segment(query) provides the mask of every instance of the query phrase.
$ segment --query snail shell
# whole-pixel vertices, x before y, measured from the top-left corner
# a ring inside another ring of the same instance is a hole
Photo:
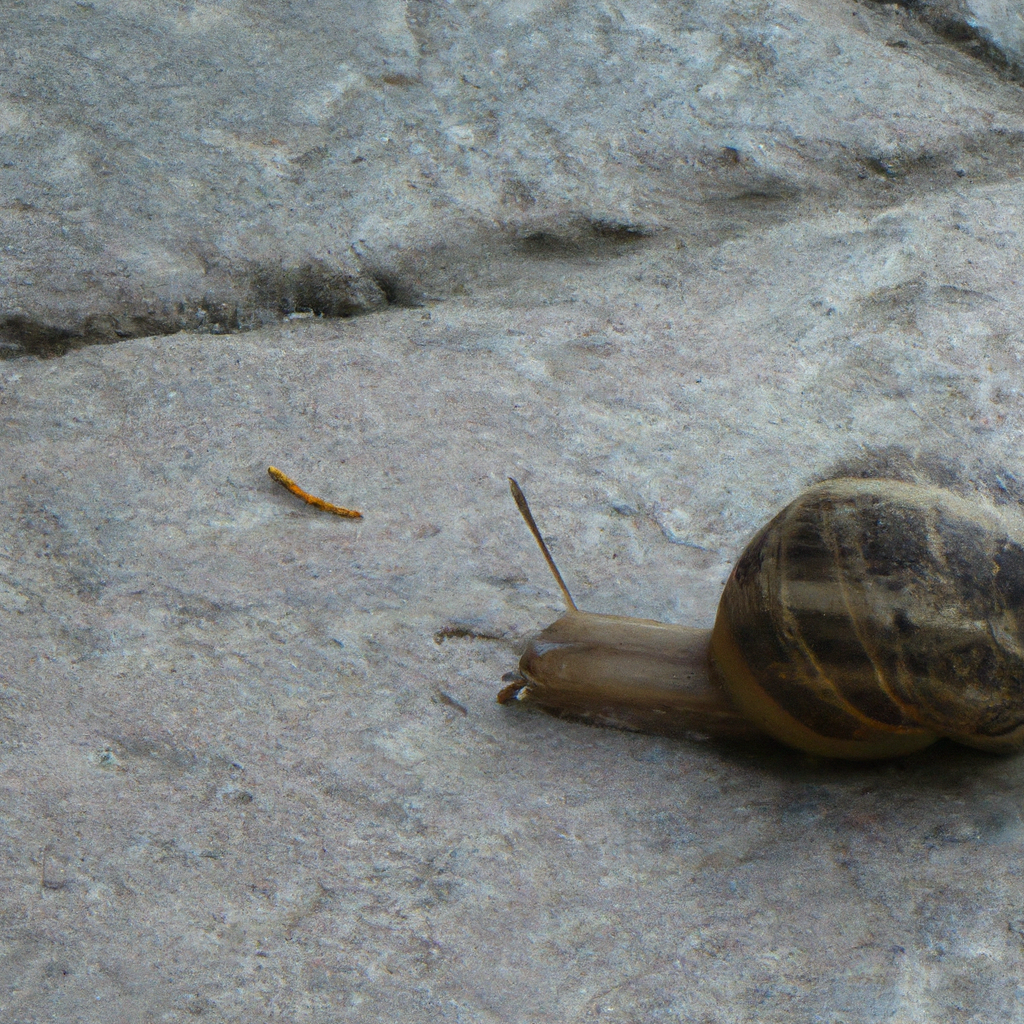
[[[969,502],[948,490],[889,480],[840,479],[820,484],[799,496],[753,538],[731,573],[720,604],[709,652],[712,671],[744,716],[771,735],[803,750],[835,756],[882,756],[918,749],[942,735],[987,750],[1012,750],[1024,743],[1024,522],[1007,507],[998,509],[980,499]]]
[[[813,754],[850,758],[888,757],[921,749],[942,736],[988,751],[1007,752],[1024,746],[1024,517],[1015,505],[998,505],[978,494],[969,499],[941,487],[894,480],[841,478],[815,485],[783,509],[750,541],[728,579],[712,631],[578,611],[565,591],[571,610],[531,641],[511,682],[498,699],[528,698],[551,710],[606,724],[666,733],[695,732],[736,738],[761,733]]]

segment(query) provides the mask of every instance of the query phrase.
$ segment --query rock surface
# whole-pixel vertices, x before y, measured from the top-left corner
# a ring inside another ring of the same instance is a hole
[[[506,473],[522,479],[582,607],[708,625],[727,569],[750,533],[816,469],[875,444],[944,444],[1019,472],[1020,374],[1008,344],[972,334],[944,347],[910,349],[917,327],[893,328],[860,350],[849,295],[834,311],[748,286],[759,321],[723,287],[672,302],[626,303],[601,275],[573,302],[517,306],[457,300],[433,308],[214,339],[191,335],[82,350],[54,362],[7,362],[3,382],[3,662],[5,1019],[27,1020],[217,1019],[388,1020],[1001,1021],[1021,1014],[1024,955],[1019,888],[1024,764],[944,746],[898,763],[838,767],[767,749],[746,752],[587,728],[496,705],[495,693],[526,635],[559,614],[556,592],[507,495]],[[309,510],[266,478],[268,463],[284,466],[311,490],[366,511],[359,524]],[[962,308],[921,288],[916,315],[952,337]]]
[[[10,353],[50,354],[119,335],[194,330],[0,364],[0,809],[0,1019],[23,1021],[356,1021],[1003,1022],[1024,1016],[1023,758],[997,759],[947,745],[879,766],[830,764],[768,747],[746,750],[591,729],[493,701],[525,638],[560,613],[556,591],[507,494],[506,475],[519,477],[582,608],[709,626],[727,570],[756,527],[814,477],[876,451],[948,458],[985,484],[1017,496],[1024,481],[1019,187],[1024,101],[1014,77],[1010,14],[972,35],[950,30],[982,5],[572,4],[386,4],[124,4],[11,4],[3,44],[14,72],[1,97],[4,272],[0,285]],[[270,463],[366,518],[347,522],[303,506],[266,477]]]
[[[270,321],[299,309],[335,315],[409,304],[522,279],[524,263],[575,254],[604,259],[646,243],[701,262],[719,241],[847,207],[875,210],[958,185],[985,186],[1019,176],[1023,117],[1013,73],[1021,53],[1021,22],[1013,7],[984,0],[946,0],[910,6],[718,0],[700,4],[625,2],[393,3],[389,0],[301,4],[159,0],[144,7],[118,0],[37,0],[7,5],[3,38],[6,71],[0,105],[0,219],[5,271],[0,277],[0,340],[17,351],[58,352],[76,344],[192,329],[220,333]]]
[[[1024,16],[1019,5],[1003,0],[911,0],[906,5],[935,29],[938,33],[980,59],[1006,70],[1019,80],[1024,66]]]

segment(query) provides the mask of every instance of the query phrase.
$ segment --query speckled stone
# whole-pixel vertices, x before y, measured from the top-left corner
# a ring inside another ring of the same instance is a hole
[[[924,319],[952,339],[963,308],[929,282],[891,303],[909,315],[859,348],[878,305],[853,298],[863,261],[830,276],[829,299],[803,301],[734,270],[711,289],[694,279],[680,296],[617,294],[606,271],[580,275],[572,301],[519,304],[465,300],[356,320],[301,323],[228,338],[189,335],[80,350],[54,362],[10,361],[3,368],[0,558],[3,816],[0,1016],[10,1020],[441,1021],[1007,1021],[1023,1011],[1024,919],[1020,893],[1024,764],[942,744],[911,759],[876,765],[833,764],[770,748],[732,749],[590,728],[495,704],[495,693],[526,637],[559,614],[558,595],[508,496],[505,475],[519,476],[582,607],[708,626],[727,568],[755,528],[817,472],[872,445],[952,449],[1020,476],[1019,341],[996,333],[913,347]],[[359,523],[309,510],[266,477],[271,462],[320,495],[365,511]],[[837,254],[870,243],[885,264],[907,234],[835,227]]]
[[[34,0],[6,5],[2,45],[7,73],[0,96],[0,338],[9,351],[58,352],[80,344],[179,331],[232,332],[306,310],[332,316],[482,291],[585,259],[609,259],[642,246],[660,251],[677,274],[707,264],[722,241],[846,210],[880,211],[920,196],[1017,180],[1024,120],[1013,72],[1020,53],[1020,22],[1013,8],[986,0],[935,0],[911,6],[811,0],[715,0],[680,5],[679,0],[447,2],[232,0],[156,0],[143,6],[123,0]]]
[[[589,728],[494,702],[527,637],[561,613],[558,594],[508,495],[506,475],[519,478],[581,607],[709,627],[728,568],[757,528],[813,479],[878,451],[946,459],[1012,493],[1024,482],[1020,191],[1022,112],[1008,9],[970,4],[779,3],[152,3],[41,1],[6,5],[0,119],[0,310],[7,355],[67,355],[0,362],[0,1020],[23,1022],[588,1022],[711,1024],[1001,1024],[1024,1017],[1024,762],[945,745],[875,766],[828,763],[764,745],[745,749]],[[366,518],[349,522],[304,506],[266,476],[269,464]]]

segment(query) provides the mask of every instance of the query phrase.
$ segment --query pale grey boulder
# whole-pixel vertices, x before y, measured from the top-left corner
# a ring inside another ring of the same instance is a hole
[[[12,360],[0,368],[0,666],[0,766],[4,845],[0,851],[0,1016],[12,1020],[438,1021],[575,1020],[1003,1022],[1021,1016],[1021,758],[993,758],[948,744],[888,765],[835,765],[769,747],[731,748],[592,729],[494,702],[526,638],[561,613],[559,595],[508,495],[506,475],[519,477],[581,608],[709,626],[728,569],[754,530],[813,477],[881,450],[938,456],[1018,493],[1024,480],[1016,238],[989,191],[982,194],[782,227],[720,246],[713,265],[669,287],[641,256],[581,269],[573,278],[346,321],[303,321],[224,338],[186,334],[80,350],[55,361]],[[358,523],[311,510],[266,477],[274,463],[311,491],[365,513]]]
[[[527,637],[561,613],[559,595],[508,496],[506,475],[519,477],[581,608],[708,626],[729,567],[756,528],[814,478],[869,458],[938,460],[1013,496],[1022,488],[1021,93],[1009,61],[979,39],[1011,39],[995,17],[957,35],[931,7],[843,3],[133,4],[96,2],[7,5],[0,107],[0,300],[8,355],[73,353],[0,362],[0,1016],[3,1021],[371,1021],[1000,1022],[1024,1017],[1021,871],[1023,763],[944,745],[889,765],[835,765],[764,746],[746,750],[586,728],[494,702]],[[270,463],[366,518],[347,522],[306,507],[266,477]]]
[[[11,351],[58,352],[76,344],[187,329],[226,333],[306,310],[333,316],[411,304],[517,279],[537,260],[608,259],[641,246],[699,261],[720,240],[838,208],[879,209],[932,190],[1002,179],[1017,166],[1022,126],[1018,90],[983,59],[968,57],[911,12],[892,6],[790,2],[570,4],[153,3],[50,1],[7,10],[3,42],[7,68],[0,109],[0,320]]]

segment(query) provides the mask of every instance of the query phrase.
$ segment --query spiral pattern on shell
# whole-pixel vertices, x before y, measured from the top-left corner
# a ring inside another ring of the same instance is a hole
[[[1024,745],[1024,517],[1016,505],[998,506],[980,496],[968,499],[942,488],[891,480],[837,479],[814,486],[786,507],[754,537],[738,561],[723,592],[709,653],[711,670],[742,712],[764,731],[793,746],[826,756],[875,757],[910,752],[944,736],[985,750],[1008,751]]]

